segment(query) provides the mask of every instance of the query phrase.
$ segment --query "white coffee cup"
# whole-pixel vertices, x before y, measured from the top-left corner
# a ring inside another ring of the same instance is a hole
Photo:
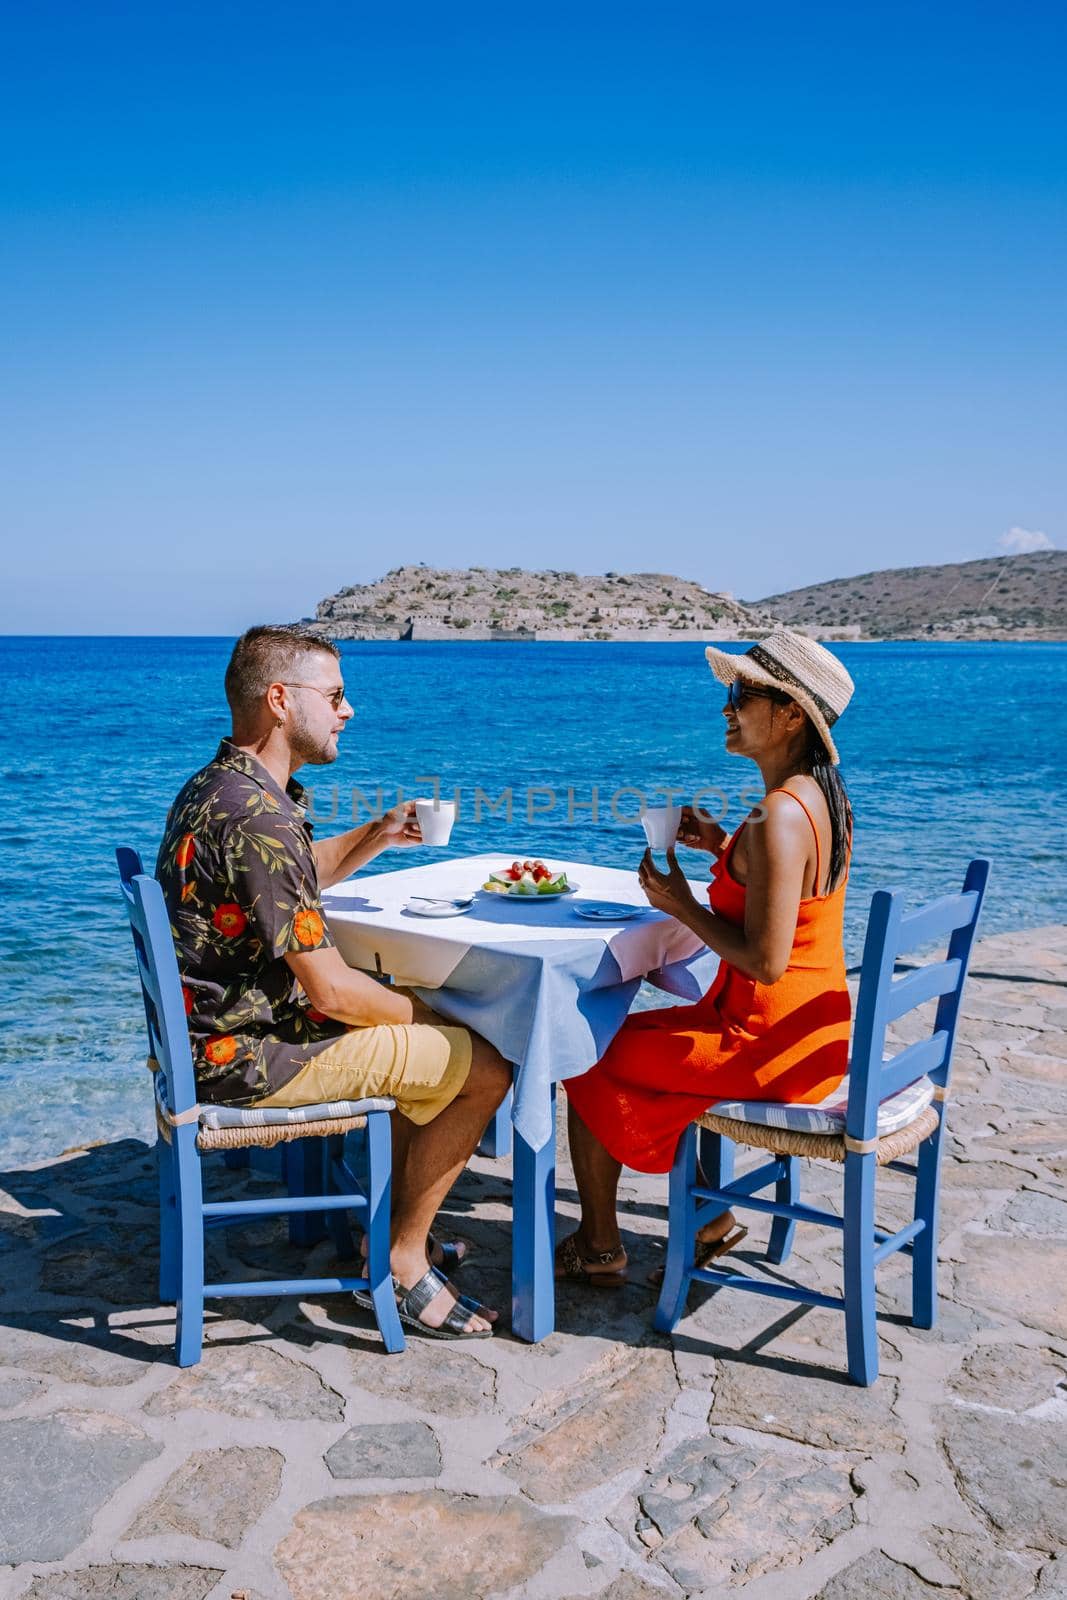
[[[664,851],[675,843],[679,829],[682,809],[679,805],[653,807],[647,806],[642,809],[641,820],[650,849]]]
[[[436,800],[429,798],[415,800],[416,817],[420,828],[423,844],[431,846],[443,846],[448,843],[455,819],[456,810],[455,801]]]

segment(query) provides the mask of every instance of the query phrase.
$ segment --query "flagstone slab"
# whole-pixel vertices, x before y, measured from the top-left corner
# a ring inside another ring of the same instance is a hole
[[[1065,1073],[1065,1065],[1062,1057],[1045,1051],[1039,1040],[1034,1051],[1007,1051],[1002,1059],[1003,1068],[1018,1078],[1059,1085],[1063,1084]]]
[[[992,1539],[969,1528],[966,1532],[955,1529],[934,1528],[924,1531],[923,1538],[935,1555],[952,1569],[967,1600],[1027,1600],[1032,1594],[1035,1574],[1041,1558],[1030,1553],[1000,1549]]]
[[[89,1567],[68,1573],[54,1573],[38,1577],[24,1595],[22,1600],[204,1600],[223,1575],[222,1570],[198,1566],[114,1563]]]
[[[1043,1566],[1040,1572],[1037,1587],[1034,1591],[1033,1600],[1067,1600],[1067,1552],[1060,1552],[1057,1556]]]
[[[942,1187],[962,1188],[970,1190],[990,1190],[1005,1189],[1013,1192],[1019,1189],[1023,1183],[1034,1180],[1037,1170],[1018,1167],[992,1158],[986,1159],[945,1159],[942,1166]]]
[[[566,1595],[562,1600],[673,1600],[680,1593],[677,1589],[662,1582],[655,1584],[646,1580],[630,1569],[617,1574],[604,1586],[591,1595],[587,1593]]]
[[[1067,1110],[1067,1087],[1063,1081],[1067,1073],[1067,1061],[1060,1060],[1060,1081],[1039,1081],[1027,1076],[1001,1076],[997,1096],[1012,1106],[1025,1106],[1031,1116],[1035,1114],[1051,1117],[1062,1116]]]
[[[960,1406],[939,1408],[937,1416],[943,1446],[963,1498],[986,1519],[997,1541],[1015,1550],[1035,1549],[1049,1553],[1067,1547],[1067,1500],[1063,1423],[1039,1421]]]
[[[466,1352],[450,1348],[446,1342],[420,1339],[417,1335],[408,1339],[404,1351],[396,1355],[384,1355],[379,1346],[368,1350],[352,1350],[348,1356],[353,1383],[367,1392],[432,1415],[458,1419],[479,1417],[496,1407],[497,1381],[495,1371]]]
[[[867,1595],[882,1600],[933,1600],[935,1596],[945,1600],[946,1591],[943,1587],[924,1581],[914,1570],[890,1558],[880,1551],[870,1551],[839,1572],[819,1590],[813,1600],[857,1600],[857,1596]],[[953,1591],[948,1591],[954,1600],[959,1600]]]
[[[843,1375],[826,1377],[806,1371],[781,1370],[765,1364],[736,1362],[721,1362],[710,1421],[713,1426],[741,1426],[815,1446],[868,1453],[904,1450],[904,1429],[892,1410],[897,1390],[896,1379],[884,1375],[871,1387],[861,1388],[850,1383]],[[844,1321],[839,1318],[843,1357]]]
[[[650,1483],[639,1493],[633,1527],[634,1536],[654,1550],[655,1559],[686,1592],[717,1586],[740,1587],[768,1573],[795,1566],[852,1527],[857,1494],[847,1466],[814,1451],[786,1451],[731,1444],[715,1436],[690,1441],[674,1450],[650,1475]],[[648,1524],[657,1536],[650,1540]]]
[[[10,1411],[44,1392],[46,1387],[39,1379],[13,1374],[0,1373],[0,1411]]]
[[[572,1387],[550,1392],[524,1414],[491,1463],[502,1470],[538,1503],[558,1503],[585,1492],[650,1457],[663,1433],[666,1412],[678,1396],[678,1382],[670,1352],[661,1348],[615,1350],[586,1370]]]
[[[181,1372],[168,1386],[153,1396],[144,1407],[149,1416],[168,1416],[189,1408],[221,1412],[240,1418],[275,1418],[285,1420],[343,1420],[344,1398],[325,1384],[319,1374],[306,1364],[264,1346],[236,1347],[205,1348],[201,1364]]]
[[[42,1319],[35,1322],[0,1325],[0,1363],[67,1382],[102,1387],[128,1384],[143,1376],[147,1363],[109,1347],[111,1341],[106,1333]],[[57,1337],[55,1330],[64,1327],[67,1337]]]
[[[126,1418],[101,1413],[71,1410],[42,1417],[25,1417],[0,1423],[0,1563],[61,1560],[89,1535],[94,1515],[137,1470],[160,1453],[163,1447]]]
[[[521,1496],[479,1497],[434,1489],[410,1493],[344,1497],[317,1501],[297,1514],[292,1530],[274,1551],[275,1567],[295,1600],[410,1600],[413,1595],[440,1600],[476,1600],[501,1593],[533,1577],[578,1534],[579,1525],[575,1518],[552,1516],[537,1510]]]
[[[1067,1201],[1037,1190],[1027,1190],[1016,1194],[990,1222],[990,1227],[995,1231],[1019,1232],[1027,1235],[1052,1236],[1067,1240]]]
[[[981,1156],[987,1152],[1002,1151],[1028,1158],[1045,1155],[1055,1155],[1067,1151],[1067,1117],[1056,1115],[1035,1116],[1023,1111],[1014,1111],[1009,1119],[1002,1111],[997,1123],[1002,1130],[982,1139],[974,1154]]]
[[[158,1231],[155,1227],[136,1230],[112,1225],[93,1233],[89,1240],[51,1248],[44,1256],[41,1272],[41,1288],[52,1295],[88,1297],[117,1305],[153,1305],[157,1303],[158,1255]]]
[[[277,1497],[281,1482],[284,1459],[280,1451],[265,1447],[234,1447],[195,1452],[177,1469],[154,1500],[140,1512],[124,1537],[129,1538],[156,1538],[173,1532],[211,1540],[228,1548],[238,1548],[248,1530]]]
[[[1050,1350],[1036,1350],[1012,1344],[984,1346],[966,1358],[949,1386],[961,1399],[1023,1413],[1053,1398],[1057,1391],[1067,1393],[1067,1361]]]
[[[965,1303],[1000,1316],[1010,1318],[1059,1337],[1067,1337],[1067,1240],[968,1234],[964,1237],[965,1260],[955,1270],[955,1296]]]
[[[440,1447],[434,1431],[423,1421],[358,1425],[352,1428],[324,1454],[325,1463],[332,1476],[338,1479],[388,1479],[438,1477],[442,1466]]]

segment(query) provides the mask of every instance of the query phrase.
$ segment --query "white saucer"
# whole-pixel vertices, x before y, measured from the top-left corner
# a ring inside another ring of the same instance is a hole
[[[624,921],[644,914],[648,908],[619,902],[588,901],[576,903],[573,907],[575,914],[594,921]]]
[[[426,917],[448,917],[464,915],[471,908],[467,906],[458,906],[445,899],[436,899],[429,897],[413,897],[405,902],[402,909],[414,915]]]

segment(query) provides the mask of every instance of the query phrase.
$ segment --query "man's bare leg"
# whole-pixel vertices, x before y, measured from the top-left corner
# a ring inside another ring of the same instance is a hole
[[[477,1035],[472,1035],[473,1051],[470,1072],[461,1092],[438,1116],[425,1125],[411,1127],[401,1173],[394,1175],[391,1261],[393,1273],[403,1287],[411,1288],[429,1268],[425,1242],[439,1208],[476,1148],[488,1121],[501,1103],[511,1083],[511,1069],[494,1048]],[[457,1297],[450,1285],[445,1285],[420,1315],[428,1326],[440,1326]],[[468,1332],[490,1328],[489,1320],[473,1313],[465,1325]]]
[[[392,1170],[394,1186],[402,1188],[404,1184],[406,1168],[410,1153],[412,1136],[416,1126],[396,1110],[391,1116],[392,1154]],[[435,1241],[435,1249],[429,1252],[430,1263],[436,1267],[442,1266],[443,1256],[440,1239]],[[459,1263],[466,1257],[466,1245],[461,1241],[456,1241]]]

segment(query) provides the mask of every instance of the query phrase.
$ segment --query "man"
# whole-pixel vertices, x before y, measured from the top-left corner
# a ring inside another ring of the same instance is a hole
[[[473,1313],[443,1277],[428,1278],[427,1236],[436,1213],[510,1084],[510,1068],[485,1040],[461,1027],[446,1026],[417,1000],[347,966],[330,939],[319,894],[389,848],[420,842],[413,801],[336,837],[314,842],[295,771],[305,763],[326,764],[337,759],[339,737],[353,713],[341,680],[339,652],[332,644],[298,628],[263,626],[246,631],[233,650],[224,681],[234,728],[211,762],[185,784],[170,811],[157,865],[174,932],[200,1097],[230,1104],[290,1106],[382,1095],[394,1097],[403,1121],[394,1117],[392,1265],[402,1315],[445,1337],[486,1337],[494,1314]]]

